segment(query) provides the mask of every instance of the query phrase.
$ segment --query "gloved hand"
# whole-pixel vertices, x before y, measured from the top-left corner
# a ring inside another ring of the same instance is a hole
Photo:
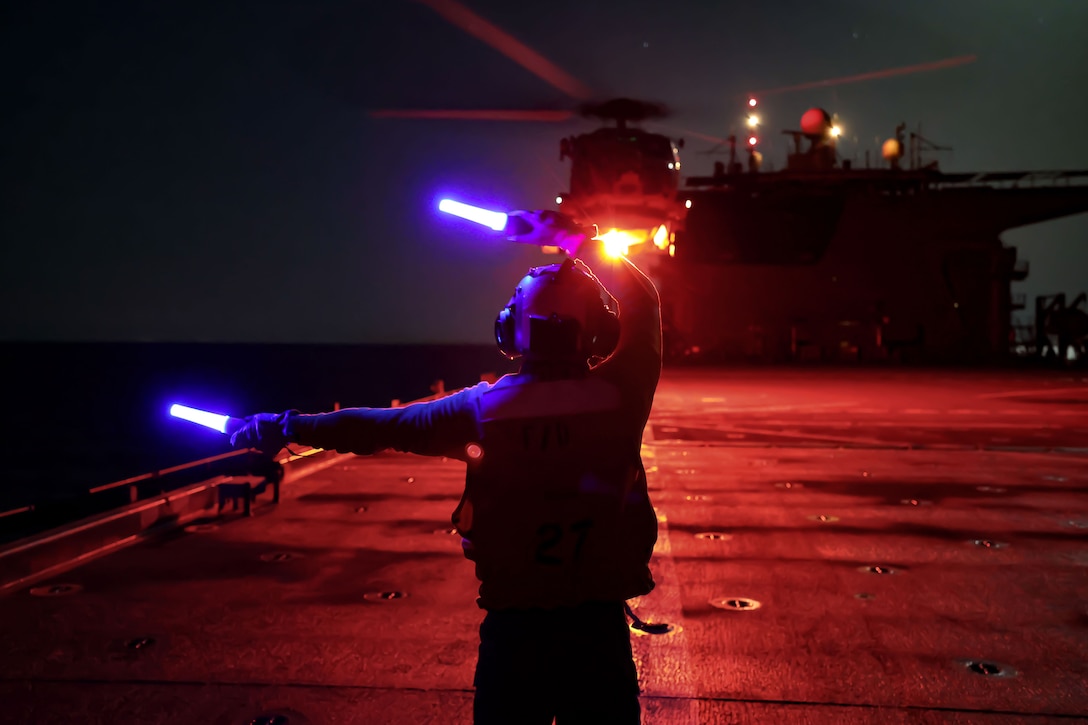
[[[504,233],[511,241],[542,246],[552,246],[559,247],[569,255],[573,256],[584,241],[596,235],[595,227],[583,227],[576,224],[573,219],[559,212],[548,210],[536,210],[526,211],[521,210],[509,212]]]
[[[233,433],[230,440],[232,446],[236,448],[256,448],[269,455],[275,454],[287,445],[290,441],[287,430],[287,425],[291,416],[298,411],[290,410],[279,414],[265,413],[260,413],[244,418],[244,424]]]

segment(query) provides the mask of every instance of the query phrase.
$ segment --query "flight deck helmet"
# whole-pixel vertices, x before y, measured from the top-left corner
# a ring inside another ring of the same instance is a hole
[[[601,285],[585,268],[568,259],[561,263],[533,268],[518,284],[506,307],[499,314],[495,323],[495,336],[500,351],[511,360],[524,356],[528,359],[564,361],[579,361],[606,357],[613,352],[619,337],[619,321],[616,315],[603,301]]]

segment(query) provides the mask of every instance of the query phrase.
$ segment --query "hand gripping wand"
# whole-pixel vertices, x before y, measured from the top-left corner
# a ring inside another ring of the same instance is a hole
[[[557,247],[571,256],[584,239],[597,236],[596,226],[582,227],[569,217],[559,212],[545,210],[500,212],[484,209],[450,199],[442,199],[438,205],[439,211],[471,221],[501,233],[508,239],[515,242],[550,247]]]
[[[169,410],[171,416],[206,427],[231,437],[247,423],[245,419],[203,410],[179,404],[172,404]],[[272,483],[274,487],[274,503],[279,501],[279,482],[284,478],[284,467],[274,459],[277,452],[262,451],[250,449],[248,474],[261,477],[265,480],[251,492],[261,492],[268,483]],[[247,513],[249,509],[249,498],[247,494]]]

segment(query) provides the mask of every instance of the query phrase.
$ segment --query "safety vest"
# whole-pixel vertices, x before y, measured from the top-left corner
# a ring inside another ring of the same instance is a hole
[[[479,459],[468,464],[465,497],[454,519],[464,538],[466,556],[474,561],[481,584],[479,606],[490,609],[569,606],[591,601],[619,601],[647,593],[654,587],[648,565],[656,537],[656,518],[648,497],[645,474],[640,457],[642,423],[638,412],[613,383],[592,376],[577,380],[531,381],[509,375],[479,395]]]

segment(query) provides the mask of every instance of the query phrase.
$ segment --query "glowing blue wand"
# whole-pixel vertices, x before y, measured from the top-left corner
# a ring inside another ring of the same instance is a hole
[[[503,231],[506,227],[508,215],[506,213],[493,211],[477,207],[450,199],[442,199],[439,203],[439,210],[446,213],[489,227],[495,231]]]
[[[217,431],[226,434],[231,434],[244,425],[244,420],[226,415],[214,413],[174,403],[169,410],[170,415]]]
[[[577,227],[569,217],[554,211],[513,211],[508,213],[489,210],[450,199],[441,199],[438,206],[439,211],[471,221],[502,233],[509,239],[517,242],[564,249],[563,239],[577,237],[579,240],[588,232],[588,228]]]

